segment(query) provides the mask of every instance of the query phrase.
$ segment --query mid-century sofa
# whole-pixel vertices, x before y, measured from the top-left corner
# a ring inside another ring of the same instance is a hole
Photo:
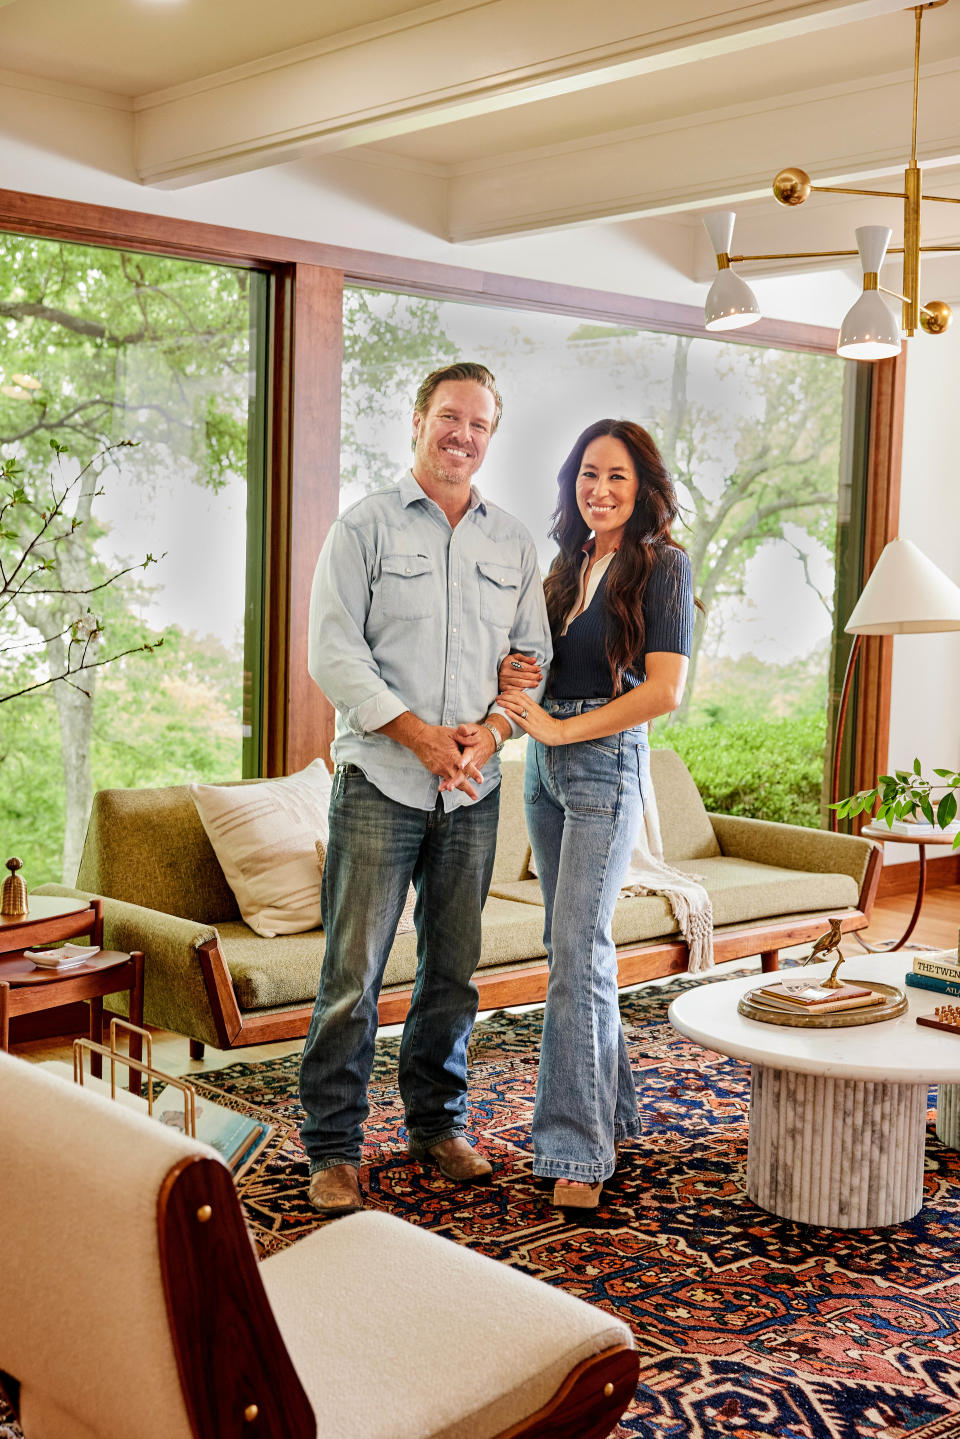
[[[154,789],[101,791],[96,795],[75,890],[48,884],[39,892],[103,897],[105,947],[145,952],[144,1022],[188,1036],[197,1056],[206,1042],[220,1048],[302,1037],[307,1032],[324,951],[323,930],[263,939],[244,924],[186,786]],[[746,818],[707,813],[689,771],[673,751],[655,748],[651,757],[666,861],[701,877],[712,897],[718,963],[759,955],[765,970],[777,969],[779,949],[815,939],[837,915],[846,932],[867,926],[881,867],[881,849],[870,840]],[[484,911],[482,958],[476,977],[482,1009],[543,1000],[548,973],[542,939],[543,911],[538,881],[529,874],[530,849],[523,816],[522,764],[505,763],[497,851],[490,896]],[[686,970],[688,955],[666,899],[656,895],[620,898],[614,920],[621,986]],[[415,973],[416,936],[407,932],[396,937],[386,971],[380,1006],[381,1022],[397,1022],[406,1014]]]

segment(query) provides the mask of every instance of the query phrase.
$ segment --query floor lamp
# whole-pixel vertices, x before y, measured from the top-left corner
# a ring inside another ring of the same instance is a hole
[[[845,631],[855,636],[848,659],[841,694],[834,745],[831,802],[839,800],[839,776],[844,726],[852,679],[864,635],[891,635],[903,633],[932,633],[960,630],[960,588],[951,580],[909,540],[896,537],[885,546],[845,627]],[[830,809],[830,829],[836,832],[839,823],[836,810]]]

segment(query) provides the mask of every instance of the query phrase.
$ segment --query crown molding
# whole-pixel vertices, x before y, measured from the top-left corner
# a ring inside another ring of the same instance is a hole
[[[70,84],[49,78],[0,68],[0,87],[19,90],[113,110],[131,113],[134,108],[133,98],[93,88]],[[0,8],[6,1],[0,0]]]

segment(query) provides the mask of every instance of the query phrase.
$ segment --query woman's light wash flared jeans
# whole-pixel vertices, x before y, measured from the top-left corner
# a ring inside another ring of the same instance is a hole
[[[539,742],[528,745],[525,779],[526,818],[546,911],[544,938],[550,969],[533,1125],[535,1175],[595,1183],[609,1177],[615,1166],[614,1142],[640,1133],[637,1097],[620,1020],[615,949],[611,932],[613,912],[643,818],[643,792],[649,784],[649,750],[645,725],[600,739],[550,747]],[[604,704],[601,700],[563,701],[546,699],[543,707],[561,719]]]

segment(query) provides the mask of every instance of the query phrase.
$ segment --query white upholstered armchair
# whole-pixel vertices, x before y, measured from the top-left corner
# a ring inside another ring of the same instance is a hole
[[[0,1051],[0,1364],[27,1439],[356,1439],[517,1439],[522,1435],[596,1439],[608,1434],[633,1394],[638,1366],[629,1330],[616,1319],[560,1291],[391,1216],[372,1211],[333,1221],[295,1245],[257,1264],[229,1171],[212,1150],[180,1133]]]

